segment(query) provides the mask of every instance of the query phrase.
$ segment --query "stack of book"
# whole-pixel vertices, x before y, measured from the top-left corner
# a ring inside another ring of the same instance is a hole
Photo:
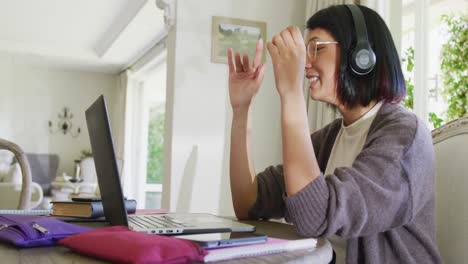
[[[89,201],[56,201],[52,202],[52,212],[51,216],[69,217],[84,218],[99,218],[104,216],[104,212],[102,202],[98,200],[91,200]],[[125,201],[125,206],[128,214],[132,214],[135,213],[137,204],[135,199],[129,199]]]

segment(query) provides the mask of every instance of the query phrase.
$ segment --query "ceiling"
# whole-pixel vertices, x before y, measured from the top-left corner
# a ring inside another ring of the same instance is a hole
[[[23,61],[90,71],[116,73],[126,68],[157,42],[164,27],[164,12],[157,7],[154,0],[43,0],[39,1],[23,0],[16,0],[12,1],[0,0],[0,56],[16,62]]]

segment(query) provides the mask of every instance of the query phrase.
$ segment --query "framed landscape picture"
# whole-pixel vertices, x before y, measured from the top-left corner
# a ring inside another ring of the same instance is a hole
[[[215,63],[227,63],[227,52],[228,48],[233,48],[234,52],[238,52],[242,55],[246,51],[249,55],[250,62],[252,62],[255,54],[257,41],[261,38],[264,42],[263,57],[263,62],[265,62],[266,48],[265,42],[266,38],[266,23],[264,22],[239,19],[215,16],[212,19],[212,44],[211,61]]]

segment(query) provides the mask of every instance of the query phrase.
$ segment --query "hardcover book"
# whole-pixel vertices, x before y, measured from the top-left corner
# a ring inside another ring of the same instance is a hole
[[[83,202],[71,201],[56,201],[52,203],[52,216],[80,217],[83,218],[98,218],[104,216],[104,212],[102,202],[98,201]],[[132,214],[135,213],[137,203],[135,199],[130,199],[125,201],[125,206],[128,214]]]

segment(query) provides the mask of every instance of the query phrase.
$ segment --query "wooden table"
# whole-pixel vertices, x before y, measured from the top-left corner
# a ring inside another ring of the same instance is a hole
[[[75,264],[82,263],[106,263],[106,262],[84,256],[74,253],[68,249],[60,246],[54,247],[49,247],[22,249],[18,249],[12,246],[0,242],[0,263],[65,263],[71,263]],[[319,238],[317,248],[313,250],[302,250],[278,254],[261,256],[250,258],[239,259],[228,261],[224,261],[221,263],[286,263],[290,262],[299,263],[329,263],[332,257],[332,248],[329,242],[324,239]],[[256,232],[266,234],[271,237],[289,239],[299,239],[300,237],[296,235],[292,226],[286,224],[270,221],[240,221],[256,226]],[[96,228],[106,226],[106,223],[83,223],[83,225]]]

